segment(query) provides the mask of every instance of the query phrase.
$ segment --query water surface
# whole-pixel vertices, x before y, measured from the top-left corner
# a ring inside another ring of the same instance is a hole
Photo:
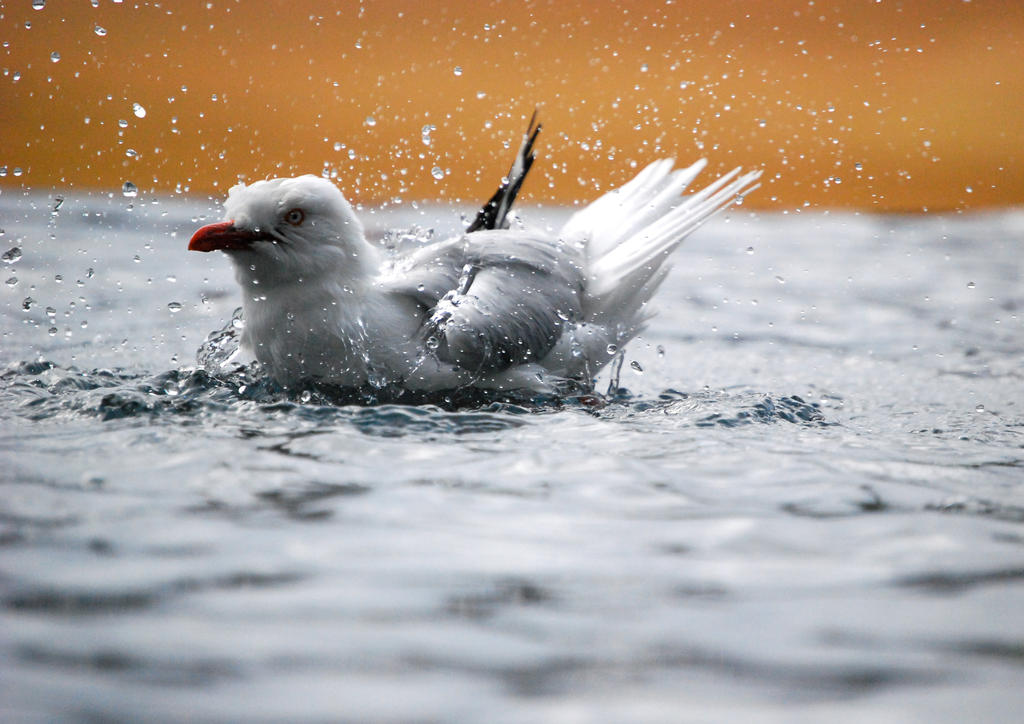
[[[433,404],[342,404],[321,394],[288,395],[244,371],[213,373],[196,364],[196,350],[209,332],[227,324],[239,299],[226,258],[185,252],[188,235],[218,212],[205,202],[63,194],[18,196],[0,195],[4,280],[0,295],[0,709],[5,720],[192,718],[211,721],[665,721],[695,720],[914,721],[1015,720],[1024,702],[1024,376],[1022,212],[953,216],[753,215],[738,209],[697,232],[677,254],[649,330],[627,348],[618,390],[603,400],[435,400]],[[460,222],[451,209],[367,211],[373,234],[417,225],[440,236]],[[525,210],[527,220],[558,220],[565,210]]]

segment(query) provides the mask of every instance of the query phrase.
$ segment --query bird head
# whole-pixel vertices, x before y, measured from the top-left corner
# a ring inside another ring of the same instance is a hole
[[[224,206],[225,221],[201,227],[190,239],[188,250],[205,252],[219,250],[226,252],[236,267],[240,281],[255,281],[265,288],[311,278],[328,272],[339,278],[357,278],[367,272],[374,260],[374,249],[366,242],[362,226],[349,203],[335,185],[326,179],[311,175],[292,178],[281,178],[236,185],[230,190]]]

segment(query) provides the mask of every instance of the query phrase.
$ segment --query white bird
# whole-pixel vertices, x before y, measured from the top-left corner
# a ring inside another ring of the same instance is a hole
[[[704,159],[678,171],[671,160],[655,161],[627,183],[576,212],[557,233],[509,229],[506,215],[534,159],[533,146],[540,129],[532,119],[510,174],[464,234],[393,257],[367,239],[351,205],[332,182],[312,175],[268,180],[232,187],[225,204],[225,221],[200,228],[188,244],[191,251],[223,250],[230,258],[243,291],[244,329],[240,344],[282,385],[292,388],[310,380],[334,385],[430,391],[468,387],[552,392],[570,380],[589,390],[598,371],[640,331],[651,314],[646,304],[666,277],[670,253],[708,218],[754,188],[760,172],[731,171],[697,193],[680,195],[706,165]]]

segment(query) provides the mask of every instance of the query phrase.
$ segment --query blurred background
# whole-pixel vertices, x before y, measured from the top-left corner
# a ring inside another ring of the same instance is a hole
[[[887,211],[968,210],[1024,203],[1024,5],[1017,0],[900,2],[779,0],[769,3],[716,0],[601,2],[300,2],[277,0],[178,2],[21,0],[0,5],[0,185],[7,188],[116,191],[129,181],[141,192],[222,196],[235,181],[301,173],[330,174],[353,201],[376,205],[435,199],[477,203],[491,194],[535,106],[544,125],[540,162],[524,193],[527,202],[567,204],[596,197],[654,158],[673,155],[683,163],[705,155],[716,173],[738,165],[766,169],[765,187],[746,201],[751,207],[782,210],[816,207]]]

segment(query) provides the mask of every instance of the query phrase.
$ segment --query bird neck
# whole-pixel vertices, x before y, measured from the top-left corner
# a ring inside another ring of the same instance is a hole
[[[381,264],[381,252],[361,234],[356,238],[350,239],[346,245],[344,262],[339,266],[341,267],[328,272],[337,279],[342,278],[348,281],[350,285],[363,286],[378,274]]]

